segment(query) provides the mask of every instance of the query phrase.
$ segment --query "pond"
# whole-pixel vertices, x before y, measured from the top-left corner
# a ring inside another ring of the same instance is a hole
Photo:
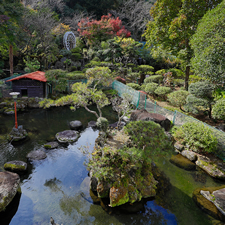
[[[29,140],[21,145],[13,146],[5,140],[5,134],[9,133],[14,124],[14,116],[0,115],[0,170],[3,171],[3,166],[5,162],[13,160],[21,160],[26,161],[26,155],[33,150],[43,149],[43,144],[54,139],[56,133],[64,130],[69,129],[69,122],[73,120],[80,120],[85,126],[78,141],[65,147],[61,146],[53,150],[46,150],[47,158],[43,160],[30,165],[28,174],[21,176],[21,195],[18,194],[10,206],[4,213],[0,213],[0,218],[1,224],[20,225],[42,225],[50,224],[50,217],[53,217],[56,223],[65,225],[78,224],[94,224],[98,225],[107,224],[119,225],[124,224],[172,224],[203,225],[213,224],[217,221],[200,210],[192,200],[192,191],[198,187],[219,186],[223,184],[214,180],[201,171],[186,171],[175,166],[169,162],[170,154],[166,157],[158,156],[154,156],[154,161],[165,173],[169,177],[172,187],[163,197],[157,197],[153,200],[148,200],[144,201],[143,210],[134,214],[129,214],[118,211],[111,213],[106,212],[100,205],[93,203],[87,193],[83,196],[84,191],[83,186],[88,176],[88,172],[84,164],[86,157],[80,148],[87,145],[90,152],[92,151],[95,140],[98,135],[98,131],[91,128],[87,128],[87,123],[92,120],[96,120],[95,116],[87,112],[81,108],[74,112],[66,107],[45,110],[37,109],[18,114],[18,124],[23,126],[28,132]],[[117,120],[117,115],[112,111],[111,107],[105,107],[103,114],[112,123]]]

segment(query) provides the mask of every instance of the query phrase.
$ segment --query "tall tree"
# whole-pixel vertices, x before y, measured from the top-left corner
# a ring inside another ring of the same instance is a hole
[[[204,15],[207,11],[217,6],[222,0],[161,0],[157,0],[150,12],[150,13],[154,20],[148,23],[147,28],[144,34],[147,41],[147,46],[161,46],[165,49],[169,50],[183,61],[183,65],[185,66],[185,87],[188,91],[188,84],[190,69],[190,62],[193,55],[193,52],[190,45],[190,39],[195,32],[197,27],[198,22]]]
[[[20,1],[21,0],[0,0],[0,41],[1,45],[0,49],[0,53],[4,52],[5,48],[9,49],[9,53],[10,75],[13,75],[13,46],[16,46],[15,42],[17,38],[17,34],[19,31],[19,24],[22,17],[23,7],[23,6]]]
[[[217,84],[223,84],[225,77],[225,60],[224,62],[225,54],[225,0],[215,8],[207,12],[202,19],[201,19],[196,32],[193,36],[190,43],[194,51],[194,56],[192,59],[192,65],[197,75],[205,77],[213,82]]]

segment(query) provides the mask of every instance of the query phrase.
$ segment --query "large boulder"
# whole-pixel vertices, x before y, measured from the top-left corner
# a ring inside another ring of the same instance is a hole
[[[164,116],[159,114],[153,113],[149,113],[147,110],[143,109],[139,109],[141,110],[136,110],[132,112],[130,117],[130,121],[140,121],[138,120],[145,121],[152,121],[156,123],[160,124],[161,127],[165,129],[165,131],[166,131],[170,130],[171,126],[172,126],[171,121]]]
[[[80,136],[78,132],[73,130],[64,130],[66,131],[58,132],[56,135],[56,140],[57,138],[58,142],[63,143],[69,143],[77,141],[79,137]]]
[[[197,162],[196,160],[196,165],[198,166],[206,172],[211,176],[218,179],[225,180],[225,171],[223,170],[222,169],[218,164],[219,163],[214,162],[209,158],[208,157],[199,155],[198,158]]]
[[[196,167],[195,163],[194,163],[185,157],[180,154],[176,154],[178,155],[174,155],[170,158],[170,162],[175,165],[183,169],[188,170],[195,170],[196,168]]]
[[[70,129],[73,130],[77,130],[81,129],[83,125],[82,125],[81,121],[75,120],[76,121],[71,121],[69,125],[70,125]]]
[[[45,152],[41,150],[35,150],[37,151],[33,151],[27,154],[26,158],[30,161],[39,160],[45,159],[47,156]]]
[[[27,169],[27,163],[23,162],[24,161],[20,161],[14,160],[16,161],[10,161],[4,164],[4,169],[10,171],[18,173],[25,172]]]
[[[224,207],[225,198],[224,197],[224,190],[225,186],[224,185],[220,187],[215,187],[199,188],[195,189],[192,196],[193,199],[200,208],[208,214],[215,218],[225,222]]]
[[[15,173],[11,173],[11,172],[6,171],[4,172],[0,172],[0,211],[3,211],[8,204],[10,203],[16,194],[19,187],[20,179],[19,175]]]

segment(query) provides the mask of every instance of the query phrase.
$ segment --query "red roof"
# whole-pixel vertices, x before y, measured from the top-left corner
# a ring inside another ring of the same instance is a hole
[[[6,81],[6,82],[11,81],[18,80],[24,78],[26,78],[34,80],[43,81],[41,82],[46,82],[47,80],[45,76],[45,72],[40,71],[37,71],[27,74],[22,75],[11,79]]]

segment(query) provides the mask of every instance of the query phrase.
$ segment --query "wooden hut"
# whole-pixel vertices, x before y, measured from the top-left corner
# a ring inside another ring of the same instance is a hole
[[[49,87],[47,84],[47,80],[45,77],[45,72],[40,71],[36,71],[31,73],[22,75],[11,79],[6,82],[12,82],[12,86],[13,92],[18,92],[20,93],[19,97],[47,97],[47,96],[49,92]]]

